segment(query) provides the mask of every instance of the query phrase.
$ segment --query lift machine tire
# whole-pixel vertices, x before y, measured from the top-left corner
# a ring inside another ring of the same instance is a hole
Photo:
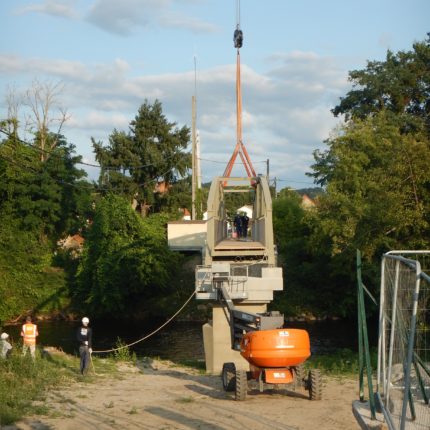
[[[316,369],[313,369],[309,371],[308,381],[309,399],[312,400],[321,400],[322,396],[322,381],[321,374],[320,370]]]
[[[236,387],[236,368],[234,363],[230,362],[223,364],[222,374],[222,378],[223,386],[224,390],[230,392],[235,391]]]
[[[247,372],[244,370],[236,370],[236,374],[235,395],[235,400],[239,401],[243,401],[246,400],[248,388],[247,376]]]

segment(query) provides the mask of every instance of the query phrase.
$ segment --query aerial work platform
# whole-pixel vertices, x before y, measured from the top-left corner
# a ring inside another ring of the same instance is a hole
[[[224,362],[234,362],[238,368],[245,368],[249,365],[237,352],[230,349],[230,327],[229,318],[219,301],[221,288],[225,288],[238,310],[246,312],[263,313],[267,311],[267,306],[273,299],[273,292],[283,290],[283,281],[282,268],[276,266],[276,253],[273,237],[271,196],[267,178],[263,176],[255,177],[216,177],[212,182],[207,202],[208,220],[198,222],[188,221],[168,223],[168,238],[170,247],[177,250],[196,249],[202,253],[202,265],[196,266],[195,275],[196,300],[210,302],[212,309],[212,318],[203,328],[207,372],[212,373],[220,373]],[[233,192],[249,193],[253,201],[253,212],[249,224],[251,232],[249,238],[232,238],[229,224],[233,214],[228,213],[225,202],[226,194]]]
[[[267,312],[267,306],[273,299],[273,292],[283,290],[282,268],[276,266],[276,254],[273,239],[271,195],[266,177],[259,176],[250,178],[236,178],[218,177],[213,180],[208,198],[208,214],[206,244],[203,253],[203,265],[196,267],[196,299],[210,301],[212,306],[212,320],[203,326],[204,342],[207,372],[217,374],[221,372],[223,363],[228,362],[234,363],[237,369],[246,369],[249,365],[241,355],[230,347],[230,318],[220,301],[222,290],[226,291],[238,311],[258,314]],[[226,212],[225,197],[228,192],[252,193],[253,197],[253,211],[250,223],[251,232],[250,237],[237,239],[230,237],[228,221],[232,214]]]

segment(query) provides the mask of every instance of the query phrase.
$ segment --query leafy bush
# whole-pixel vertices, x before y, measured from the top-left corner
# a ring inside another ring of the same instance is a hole
[[[164,294],[172,288],[172,281],[177,269],[180,256],[170,251],[167,245],[165,226],[166,219],[159,215],[154,215],[144,219],[138,216],[128,201],[123,198],[111,194],[101,200],[97,206],[94,221],[88,233],[81,262],[78,269],[78,279],[75,299],[86,306],[93,315],[110,315],[125,312],[130,313],[130,307],[136,306],[137,302]]]
[[[130,351],[129,347],[118,337],[115,345],[115,349],[116,349],[113,353],[113,357],[116,361],[129,362],[136,362],[137,358],[135,353]]]

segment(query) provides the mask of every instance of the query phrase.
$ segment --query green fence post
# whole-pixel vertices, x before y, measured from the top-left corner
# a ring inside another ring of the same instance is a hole
[[[361,252],[357,249],[357,272],[358,300],[359,314],[361,322],[361,329],[362,333],[364,354],[365,362],[367,373],[367,378],[369,393],[369,402],[372,420],[376,419],[376,415],[375,400],[373,390],[372,376],[372,372],[369,347],[366,318],[364,300],[363,286],[362,282],[361,271]]]
[[[359,397],[361,402],[364,402],[364,370],[363,347],[363,341],[362,324],[360,306],[359,289],[357,285],[357,304],[358,326],[358,343],[359,365]],[[357,271],[360,270],[357,262]]]

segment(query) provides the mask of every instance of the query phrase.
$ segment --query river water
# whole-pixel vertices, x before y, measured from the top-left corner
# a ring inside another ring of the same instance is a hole
[[[204,359],[202,328],[202,322],[172,322],[155,335],[131,348],[139,356],[157,357],[173,360]],[[357,350],[357,330],[355,324],[340,320],[336,321],[294,322],[286,323],[286,328],[302,328],[308,330],[310,337],[312,354],[321,354],[330,353],[343,348]],[[119,337],[123,343],[130,343],[145,336],[161,325],[164,321],[152,321],[148,323],[118,324],[120,323],[110,324],[106,322],[96,321],[90,324],[93,328],[93,350],[102,350],[114,347]],[[76,339],[76,332],[80,322],[58,321],[52,322],[41,322],[37,323],[39,331],[38,344],[45,346],[54,346],[72,354],[77,352],[78,346]],[[13,342],[20,340],[20,325],[15,325],[2,328],[8,332]],[[369,331],[371,344],[376,345],[375,327],[371,327]]]

